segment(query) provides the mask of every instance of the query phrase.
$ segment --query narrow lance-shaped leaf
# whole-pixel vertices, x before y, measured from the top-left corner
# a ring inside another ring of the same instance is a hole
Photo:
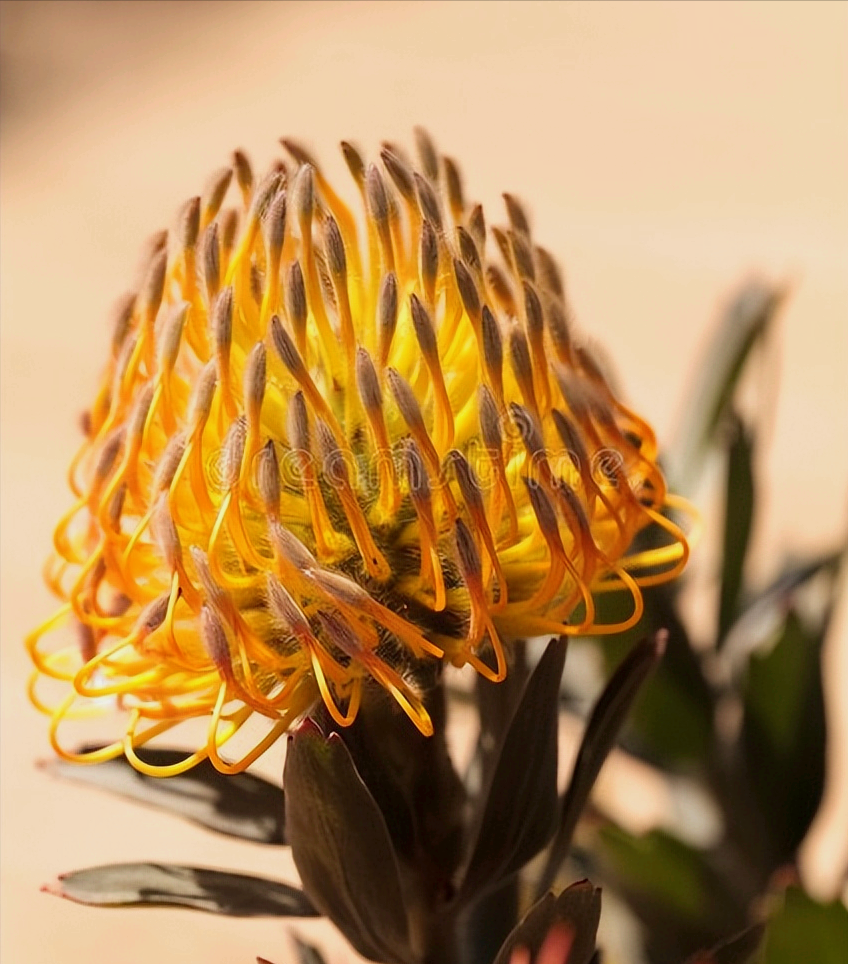
[[[823,628],[808,628],[794,611],[790,611],[776,643],[769,653],[752,655],[743,695],[745,711],[742,733],[744,766],[755,792],[763,823],[768,833],[771,863],[775,866],[792,858],[818,808],[824,784],[826,723],[820,659],[823,640]]]
[[[293,856],[305,890],[317,907],[333,921],[360,955],[387,964],[411,962],[407,924],[396,858],[383,815],[355,768],[348,749],[336,733],[326,738],[311,720],[306,720],[289,739],[284,775],[287,806],[287,828]]]
[[[304,893],[296,887],[266,878],[205,868],[199,868],[175,864],[127,863],[92,867],[60,876],[53,884],[45,886],[45,891],[81,904],[104,907],[120,907],[136,905],[179,907],[237,917],[314,917],[316,911]]]
[[[529,679],[503,739],[490,784],[481,803],[476,834],[463,880],[457,895],[457,902],[470,900],[521,868],[547,843],[553,831],[556,817],[557,738],[558,732],[558,694],[565,658],[565,639],[556,638],[551,640]]]
[[[523,947],[535,955],[539,950],[546,936],[555,924],[560,923],[570,926],[573,930],[573,941],[567,964],[589,964],[593,957],[601,910],[601,891],[585,879],[572,885],[556,896],[549,892],[534,904],[504,942],[493,964],[509,964],[512,953],[516,948]]]
[[[754,964],[754,959],[762,944],[765,928],[763,924],[757,924],[745,930],[731,939],[724,941],[709,951],[698,952],[685,964]]]
[[[247,772],[231,775],[221,774],[207,760],[181,774],[164,779],[143,774],[132,767],[123,756],[91,767],[83,767],[56,759],[45,761],[42,765],[47,772],[63,779],[95,787],[178,816],[216,832],[260,843],[280,845],[285,843],[284,824],[284,795],[281,787]],[[183,760],[186,752],[174,749],[144,747],[137,751],[144,762],[158,766],[167,766]],[[85,753],[98,748],[89,745],[78,752]]]
[[[319,951],[317,947],[303,940],[296,935],[293,935],[293,941],[295,945],[300,964],[326,964],[325,959]]]
[[[688,416],[676,444],[671,449],[673,460],[671,476],[683,490],[689,489],[699,478],[705,454],[713,440],[716,430],[728,410],[745,364],[753,348],[767,334],[784,297],[784,291],[760,282],[751,282],[744,287],[731,304],[715,334],[702,364],[686,409]]]
[[[537,896],[545,892],[552,884],[560,867],[567,856],[575,828],[605,759],[613,747],[630,708],[642,685],[659,662],[665,650],[667,635],[663,630],[639,642],[618,666],[595,705],[588,721],[575,762],[570,782],[562,798],[558,828],[550,848],[546,865],[538,885]]]
[[[724,647],[725,656],[734,670],[747,665],[751,653],[762,649],[780,630],[797,592],[801,591],[810,581],[826,574],[834,577],[848,554],[848,548],[844,546],[838,550],[826,553],[810,561],[788,566],[776,579],[747,603],[728,633]]]
[[[727,452],[727,467],[724,530],[718,628],[718,645],[722,644],[736,616],[743,585],[744,567],[752,528],[755,500],[755,482],[753,468],[754,440],[741,419],[734,412],[730,429],[732,433]]]

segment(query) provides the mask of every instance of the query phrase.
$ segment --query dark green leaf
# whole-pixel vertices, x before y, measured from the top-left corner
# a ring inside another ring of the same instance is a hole
[[[728,447],[723,548],[720,590],[718,632],[718,644],[722,643],[736,616],[743,585],[743,573],[752,526],[755,498],[755,483],[753,469],[753,435],[747,431],[741,419],[733,412],[729,429],[731,433]]]
[[[848,955],[848,910],[839,901],[826,905],[818,904],[794,886],[786,891],[782,908],[770,921],[767,927],[762,964],[844,964]]]
[[[406,872],[415,875],[417,888],[423,887],[429,893],[447,889],[461,858],[465,796],[463,784],[453,767],[446,743],[446,714],[444,686],[431,683],[422,687],[427,694],[427,708],[434,725],[434,736],[426,737],[399,715],[396,702],[378,687],[366,689],[359,714],[351,727],[338,727],[322,709],[314,716],[324,733],[336,732],[348,749],[356,769],[381,811],[399,861],[402,881]]]
[[[493,683],[478,673],[474,682],[474,697],[480,721],[480,731],[476,748],[465,780],[471,795],[478,793],[488,785],[497,762],[503,737],[512,718],[527,681],[528,673],[525,640],[515,640],[510,668],[506,679],[500,683]]]
[[[551,640],[528,680],[504,737],[490,783],[480,805],[477,827],[466,870],[457,895],[457,902],[466,902],[478,897],[487,889],[519,870],[548,842],[555,826],[557,798],[558,693],[565,659],[565,639]]]
[[[824,782],[826,726],[820,662],[822,635],[820,630],[808,631],[794,612],[790,612],[776,644],[768,654],[751,656],[744,694],[745,713],[742,734],[745,772],[758,802],[761,819],[767,831],[772,868],[791,859],[804,836],[820,802]]]
[[[677,442],[672,449],[674,458],[671,475],[677,487],[687,492],[699,478],[705,455],[715,439],[715,435],[732,403],[735,391],[747,359],[755,345],[767,334],[784,297],[784,292],[759,282],[751,282],[743,288],[729,307],[713,338],[685,409],[687,417]]]
[[[306,720],[289,739],[284,775],[287,809],[287,830],[294,860],[306,891],[317,907],[335,923],[358,953],[373,960],[402,964],[412,961],[397,861],[383,815],[355,768],[348,749],[336,733],[326,738],[310,720]]]
[[[568,853],[576,825],[603,764],[614,745],[629,710],[639,690],[660,660],[664,652],[667,638],[665,632],[658,632],[652,637],[639,642],[618,666],[594,707],[586,726],[569,783],[560,806],[559,825],[550,849],[545,869],[541,877],[537,894],[545,891],[550,887]]]
[[[725,653],[733,666],[747,664],[749,654],[764,647],[780,629],[797,593],[802,590],[813,580],[821,576],[835,577],[847,550],[843,548],[837,551],[826,553],[812,560],[788,566],[782,574],[749,601],[734,623],[725,640]],[[834,593],[833,586],[829,595],[824,597],[823,610],[818,618],[822,626],[827,622],[833,603]]]
[[[81,904],[105,907],[140,905],[180,907],[237,917],[316,917],[316,911],[302,891],[294,887],[274,880],[243,874],[171,864],[129,863],[93,867],[60,876],[55,883],[43,888],[49,892]]]
[[[315,946],[304,941],[295,935],[293,938],[295,944],[300,964],[326,964],[324,957]]]
[[[663,585],[643,590],[645,612],[639,623],[626,633],[603,637],[597,645],[610,672],[637,641],[664,628],[668,633],[666,652],[649,687],[643,687],[634,702],[621,737],[624,748],[656,766],[674,769],[682,767],[689,771],[702,764],[712,744],[714,709],[713,694],[676,608],[674,586]],[[613,622],[624,620],[633,607],[628,593],[602,594],[598,600],[599,620]]]
[[[610,824],[601,829],[598,840],[601,864],[611,885],[626,898],[629,905],[646,926],[650,959],[679,961],[690,954],[694,948],[712,945],[729,932],[746,925],[747,905],[737,900],[733,882],[713,864],[710,854],[692,848],[664,832],[656,831],[636,837]]]
[[[709,951],[699,952],[690,959],[686,964],[753,964],[753,960],[762,944],[765,931],[765,925],[759,924],[747,929],[729,940],[720,943]]]
[[[58,759],[46,761],[41,765],[47,772],[63,779],[92,786],[181,817],[216,832],[264,844],[284,844],[284,795],[280,787],[249,773],[226,775],[219,772],[206,760],[181,775],[164,778],[147,776],[134,769],[123,756],[91,767],[74,765]],[[185,758],[185,751],[144,747],[136,751],[145,762],[159,766],[171,765]]]
[[[571,885],[556,897],[549,892],[534,904],[504,942],[493,964],[508,964],[513,950],[520,947],[528,948],[533,956],[538,952],[547,934],[556,923],[565,923],[574,929],[574,939],[567,964],[589,964],[595,951],[595,941],[601,913],[601,891],[586,880]]]

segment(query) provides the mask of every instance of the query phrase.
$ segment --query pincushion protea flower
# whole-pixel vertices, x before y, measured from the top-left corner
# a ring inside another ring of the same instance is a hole
[[[687,561],[686,539],[662,513],[671,500],[656,462],[656,438],[648,425],[616,399],[590,352],[573,340],[561,277],[549,253],[533,244],[525,212],[505,194],[509,228],[487,231],[481,208],[466,205],[457,168],[419,131],[420,172],[391,145],[368,167],[353,146],[341,145],[365,210],[362,226],[302,148],[284,140],[293,163],[278,162],[258,184],[243,153],[182,209],[176,230],[153,239],[143,284],[120,305],[102,386],[85,420],[86,439],[69,472],[77,501],[56,528],[47,581],[65,605],[27,640],[36,669],[31,690],[35,703],[51,715],[52,745],[65,758],[98,761],[124,753],[142,771],[173,774],[207,757],[224,772],[246,767],[320,698],[341,726],[353,721],[367,687],[383,686],[424,735],[433,731],[424,700],[428,665],[469,664],[494,682],[507,674],[509,637],[616,632],[641,617],[640,586],[673,577]],[[124,738],[87,756],[70,752],[59,742],[59,725],[102,697],[113,697],[129,718]],[[186,719],[209,718],[208,740],[180,765],[151,769],[135,749]],[[592,593],[623,587],[633,595],[633,615],[622,625],[597,625]],[[274,721],[266,736],[240,759],[228,762],[220,749],[255,712]],[[667,530],[668,546],[627,554],[635,534],[652,522]],[[70,684],[60,704],[47,707],[35,684],[42,675]],[[43,639],[68,620],[79,626],[79,642],[44,650]],[[234,172],[241,208],[223,207]]]

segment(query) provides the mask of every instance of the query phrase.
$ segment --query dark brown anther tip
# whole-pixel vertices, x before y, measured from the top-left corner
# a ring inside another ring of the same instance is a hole
[[[437,231],[441,232],[443,226],[441,212],[438,200],[429,181],[415,171],[413,178],[418,205],[422,217],[432,222]]]
[[[503,198],[505,202],[508,217],[513,231],[521,234],[526,238],[530,238],[530,228],[529,221],[522,205],[512,194],[504,193]]]
[[[280,191],[268,206],[263,222],[266,243],[271,251],[277,252],[282,248],[285,234],[287,207],[287,196],[285,191]]]
[[[200,197],[196,196],[188,200],[183,206],[179,214],[176,233],[178,242],[183,250],[193,249],[197,243],[200,225],[201,201]]]
[[[295,378],[301,377],[305,372],[305,366],[293,340],[282,324],[281,319],[276,315],[272,315],[269,328],[273,346],[285,366]]]
[[[473,320],[480,318],[481,307],[479,295],[474,281],[466,265],[460,259],[454,259],[453,265],[455,278],[462,302],[469,317]]]
[[[429,180],[435,184],[439,178],[439,166],[438,153],[431,137],[424,127],[416,126],[413,131],[422,169]]]
[[[379,170],[374,164],[369,164],[365,178],[365,190],[369,211],[375,222],[379,225],[387,223],[389,218],[389,204],[385,185]]]
[[[326,217],[325,234],[325,246],[327,258],[327,265],[332,277],[337,280],[346,279],[347,267],[345,250],[343,240],[337,223],[331,214]]]
[[[252,167],[246,154],[240,150],[236,150],[233,154],[233,167],[239,188],[244,195],[249,195],[253,186],[254,179]]]
[[[284,294],[285,306],[290,321],[296,330],[301,329],[306,323],[308,311],[305,285],[301,267],[299,261],[294,261],[289,267],[287,275],[287,281]]]
[[[414,203],[415,192],[412,174],[404,162],[393,150],[384,147],[381,153],[381,158],[388,173],[403,198],[409,203]]]
[[[354,145],[347,141],[342,141],[340,145],[345,162],[355,182],[360,189],[363,189],[365,181],[365,163],[360,153]]]

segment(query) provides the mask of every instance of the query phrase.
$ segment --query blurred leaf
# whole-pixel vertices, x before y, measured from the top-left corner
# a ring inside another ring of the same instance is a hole
[[[284,795],[281,787],[247,772],[231,775],[221,774],[206,760],[187,772],[164,779],[145,775],[134,769],[123,756],[94,766],[81,766],[53,758],[40,764],[51,775],[111,792],[120,796],[181,817],[216,832],[264,844],[284,845]],[[185,758],[185,751],[144,747],[137,751],[142,760],[153,765],[171,765]],[[82,747],[83,752],[98,747]]]
[[[601,828],[599,836],[600,854],[607,877],[646,926],[649,956],[656,961],[679,961],[699,946],[709,946],[731,931],[745,927],[747,906],[736,901],[732,883],[711,864],[708,854],[694,849],[662,831],[657,830],[636,838],[611,824]]]
[[[735,391],[746,362],[753,348],[767,334],[785,295],[782,290],[755,280],[744,286],[728,308],[699,367],[692,393],[685,407],[687,418],[672,451],[673,461],[671,474],[676,487],[687,492],[700,477],[704,459],[719,427],[731,405]]]
[[[758,802],[761,818],[768,832],[772,868],[791,859],[807,830],[820,802],[824,783],[826,726],[820,662],[822,631],[809,632],[794,612],[789,612],[777,643],[769,653],[752,655],[744,692],[744,718],[742,736],[745,769]]]
[[[569,886],[556,897],[550,891],[534,904],[504,942],[493,964],[508,964],[513,950],[519,947],[526,947],[535,956],[551,928],[557,923],[569,924],[574,930],[574,940],[567,964],[589,964],[593,957],[601,910],[601,890],[585,880]]]
[[[818,904],[797,888],[791,886],[785,893],[782,907],[769,922],[767,927],[762,964],[844,964],[848,955],[848,910],[839,901],[826,905]]]
[[[615,743],[628,712],[640,688],[661,659],[666,646],[666,633],[660,632],[637,644],[618,666],[592,710],[578,751],[570,781],[561,801],[558,828],[550,849],[546,866],[538,884],[537,895],[550,887],[569,851],[575,828],[603,764]]]
[[[676,610],[674,587],[666,585],[643,590],[645,611],[639,623],[626,633],[603,637],[596,644],[610,672],[640,639],[663,629],[668,631],[666,652],[649,687],[644,687],[634,702],[622,734],[621,743],[631,752],[659,767],[691,769],[702,764],[712,744],[714,705],[713,693],[704,677],[699,659],[691,645],[687,631]],[[599,620],[613,622],[624,620],[632,610],[632,601],[627,593],[607,593],[598,597]]]
[[[838,551],[826,553],[811,560],[787,566],[780,576],[749,600],[730,629],[725,639],[725,654],[734,667],[747,664],[750,654],[764,647],[780,630],[797,593],[805,588],[810,581],[825,574],[835,577],[846,552],[844,547]],[[830,595],[823,598],[823,607],[818,619],[822,625],[826,623],[833,605],[836,588],[834,584]]]
[[[456,898],[457,902],[468,902],[518,870],[542,849],[552,835],[556,821],[557,787],[558,694],[565,658],[566,644],[564,638],[554,638],[550,642],[528,680],[503,740],[490,784],[481,802],[477,827],[466,870]]]
[[[326,964],[324,957],[315,946],[300,939],[297,935],[293,935],[293,938],[298,956],[299,964]]]
[[[297,888],[274,880],[243,874],[171,864],[128,863],[93,867],[60,876],[54,883],[43,888],[49,892],[78,903],[102,907],[139,905],[180,907],[237,917],[312,917],[318,914],[303,892]]]
[[[747,929],[729,940],[720,943],[709,951],[699,952],[689,959],[688,964],[753,964],[753,959],[761,947],[766,927],[760,923]]]
[[[306,892],[318,908],[335,923],[359,954],[388,964],[412,961],[397,861],[383,815],[355,768],[348,749],[336,733],[325,738],[312,721],[306,720],[289,738],[284,774],[287,805],[287,830],[294,860]]]
[[[720,589],[718,630],[718,646],[722,643],[736,616],[743,585],[744,568],[752,526],[755,498],[755,483],[753,469],[753,434],[748,431],[742,421],[734,412],[730,416],[730,437],[728,446],[723,547]]]

